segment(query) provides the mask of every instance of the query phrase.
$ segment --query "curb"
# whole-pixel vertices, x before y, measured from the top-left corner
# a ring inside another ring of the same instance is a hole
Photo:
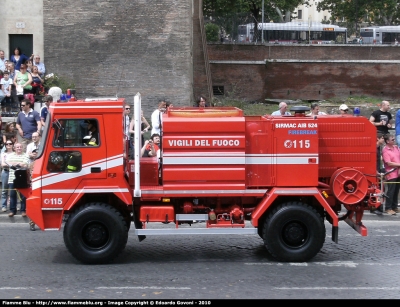
[[[369,211],[365,211],[364,214],[362,221],[368,221],[372,220],[383,221],[393,221],[400,220],[400,213],[392,216],[385,213],[382,215],[378,215],[374,214]],[[14,217],[9,217],[8,215],[10,211],[5,212],[0,212],[0,223],[29,223],[30,221],[29,217],[22,217],[18,211],[16,215],[12,216]]]
[[[2,214],[0,214],[0,223],[29,223],[30,219],[27,217],[23,217],[20,215],[14,215],[13,217],[9,217],[8,215],[9,211],[5,212],[2,212]]]

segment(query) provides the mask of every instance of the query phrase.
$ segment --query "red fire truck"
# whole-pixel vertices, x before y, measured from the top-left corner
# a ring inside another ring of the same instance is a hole
[[[103,263],[111,261],[122,252],[127,242],[129,232],[137,235],[140,241],[148,236],[217,234],[221,235],[258,234],[271,255],[280,261],[299,262],[308,261],[320,251],[326,238],[325,220],[332,224],[332,240],[338,243],[338,224],[342,219],[364,237],[368,231],[361,221],[365,210],[381,205],[381,195],[376,176],[376,129],[365,117],[333,116],[305,117],[306,107],[292,107],[293,116],[244,116],[242,110],[230,107],[218,108],[205,108],[173,107],[163,114],[162,139],[162,150],[158,157],[140,157],[140,131],[135,131],[135,159],[130,159],[128,142],[124,130],[123,99],[110,99],[97,99],[51,104],[38,155],[31,176],[24,170],[19,170],[15,185],[27,198],[27,215],[43,230],[60,230],[63,225],[64,242],[71,254],[83,263]],[[88,122],[97,127],[98,140],[92,144],[85,143]],[[135,98],[135,127],[140,127],[140,93]],[[192,227],[193,220],[205,222]],[[133,221],[134,229],[129,229]]]

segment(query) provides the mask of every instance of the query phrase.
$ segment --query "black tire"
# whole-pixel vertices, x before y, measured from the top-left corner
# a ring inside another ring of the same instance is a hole
[[[128,230],[126,221],[120,213],[115,208],[103,203],[88,203],[70,215],[64,227],[64,241],[67,248],[72,255],[81,262],[89,264],[94,264],[107,263],[111,261],[122,252],[126,245],[128,237]]]
[[[289,202],[280,205],[269,214],[264,224],[263,231],[263,236],[264,244],[271,255],[279,261],[292,262],[304,262],[309,260],[315,256],[321,249],[325,241],[326,231],[323,219],[317,211],[308,205],[298,202]]]

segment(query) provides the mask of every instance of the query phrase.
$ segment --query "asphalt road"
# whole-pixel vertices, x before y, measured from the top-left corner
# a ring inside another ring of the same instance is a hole
[[[338,245],[331,241],[331,227],[327,223],[327,237],[321,252],[309,263],[284,263],[273,260],[266,251],[258,235],[234,236],[152,236],[140,243],[131,230],[126,250],[111,265],[83,265],[71,256],[64,245],[61,231],[30,231],[28,223],[0,223],[0,258],[2,262],[0,269],[0,299],[142,299],[146,300],[169,299],[195,299],[197,306],[199,301],[210,299],[400,299],[400,216],[391,217],[387,216],[379,217],[367,213],[364,223],[369,230],[369,236],[362,237],[342,221],[340,225]],[[203,227],[201,223],[192,227]]]

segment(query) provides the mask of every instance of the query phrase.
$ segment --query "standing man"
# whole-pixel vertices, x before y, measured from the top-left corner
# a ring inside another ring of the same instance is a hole
[[[0,50],[0,70],[4,72],[5,70],[9,70],[8,69],[5,64],[7,63],[4,63],[8,60],[5,58],[5,54],[3,50]]]
[[[41,120],[42,128],[44,128],[48,112],[48,109],[50,104],[53,100],[53,98],[51,95],[47,95],[43,98],[43,102],[46,104],[40,109],[40,116]]]
[[[125,138],[126,142],[128,142],[128,150],[131,151],[132,149],[132,145],[130,139],[129,126],[130,128],[130,112],[131,108],[127,103],[124,108],[124,124],[125,130],[124,128]],[[129,156],[131,156],[131,152],[129,152]]]
[[[124,119],[125,135],[127,140],[131,139],[129,137],[130,115],[129,117],[131,108],[129,105],[125,105],[124,110]]]
[[[396,112],[395,125],[395,129],[396,141],[397,145],[400,145],[400,109]]]
[[[18,104],[19,106],[19,101],[17,96],[16,93],[16,85],[13,83],[11,87],[11,94],[12,108],[15,108]],[[8,61],[7,67],[9,72],[9,78],[14,81],[15,75],[19,73],[19,72],[20,71],[15,69],[15,64],[12,62]]]
[[[382,167],[382,159],[381,155],[382,151],[382,147],[385,143],[384,137],[381,132],[377,132],[377,140],[376,145],[377,149],[376,156],[376,162],[377,174],[384,173],[385,173],[385,171]],[[369,211],[372,213],[374,213],[378,215],[382,215],[383,211],[383,204],[381,204],[378,208],[374,208]]]
[[[398,205],[398,195],[400,190],[399,175],[397,169],[386,176],[387,184],[387,195],[388,197],[385,201],[385,210],[387,214],[391,215],[395,215],[399,211],[397,207]],[[385,134],[384,138],[386,146],[382,149],[382,157],[384,164],[385,170],[386,172],[394,168],[400,168],[400,152],[399,148],[395,144],[395,137],[389,134]]]
[[[15,69],[15,64],[11,62],[8,62],[7,66],[9,72],[9,76],[13,81],[15,77],[15,75],[20,71]]]
[[[29,144],[28,144],[26,152],[29,158],[29,163],[30,175],[32,176],[33,169],[34,167],[34,163],[37,157],[38,152],[40,143],[40,137],[38,132],[34,132],[33,134],[32,132],[32,138],[33,142]],[[34,222],[30,220],[29,225],[30,223],[30,229],[31,231],[35,231],[35,224]]]
[[[378,131],[385,135],[389,133],[389,128],[392,128],[391,121],[392,123],[392,116],[390,112],[389,113],[390,107],[390,103],[387,101],[382,101],[380,109],[373,112],[370,117],[370,122],[374,124],[377,128]]]
[[[167,104],[165,100],[160,100],[159,103],[158,108],[152,113],[151,118],[152,131],[151,132],[152,135],[157,134],[160,136],[160,144],[159,146],[161,150],[162,146],[162,118],[163,114],[166,110]]]
[[[38,72],[40,76],[41,77],[43,78],[45,74],[45,66],[43,62],[40,62],[40,56],[38,55],[34,55],[33,58],[33,65],[37,66],[38,68]]]
[[[279,110],[275,111],[270,115],[274,116],[278,116],[291,115],[291,113],[287,111],[287,104],[284,102],[280,102],[279,105]]]
[[[13,217],[17,212],[17,193],[14,187],[15,171],[14,167],[18,168],[21,167],[28,167],[29,162],[29,158],[23,151],[23,145],[20,143],[15,143],[14,146],[15,152],[11,154],[6,156],[6,163],[10,166],[8,183],[10,192],[10,210],[9,217]],[[20,208],[21,216],[24,217],[26,216],[26,199],[21,193],[21,206]]]
[[[21,102],[21,111],[18,115],[17,120],[16,127],[22,140],[21,142],[23,146],[23,151],[26,152],[26,148],[28,144],[32,142],[32,134],[37,131],[40,135],[41,127],[41,121],[39,113],[31,108],[31,101],[28,99],[23,99]]]
[[[32,166],[31,171],[33,170],[33,163],[35,160],[37,156],[37,152],[40,144],[40,137],[38,132],[34,132],[33,134],[32,132],[32,142],[29,144],[28,144],[26,152],[30,160],[30,165]]]
[[[166,104],[165,100],[160,100],[159,103],[158,108],[154,111],[153,112],[151,116],[151,123],[152,129],[151,134],[159,134],[161,137],[162,125],[162,116],[166,109]]]

